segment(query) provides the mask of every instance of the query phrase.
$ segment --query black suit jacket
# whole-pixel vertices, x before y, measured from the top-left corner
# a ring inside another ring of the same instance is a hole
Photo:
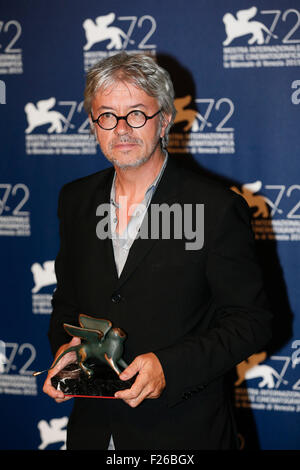
[[[262,348],[270,338],[270,316],[263,288],[261,274],[256,259],[249,209],[244,199],[203,176],[179,166],[171,156],[150,204],[187,205],[204,204],[204,246],[198,250],[186,250],[187,239],[135,239],[121,276],[117,276],[111,240],[99,240],[95,232],[100,218],[95,215],[99,204],[108,203],[114,170],[110,168],[65,185],[60,193],[59,206],[61,245],[56,261],[57,288],[53,297],[53,312],[50,323],[49,338],[54,354],[61,344],[71,341],[62,328],[64,322],[77,324],[78,313],[109,319],[127,333],[124,358],[128,364],[140,353],[154,352],[161,362],[166,380],[166,387],[160,398],[146,400],[134,410],[120,400],[76,398],[68,427],[68,448],[106,449],[112,432],[117,449],[227,449],[236,447],[236,432],[229,400],[225,386],[225,375],[237,364]]]

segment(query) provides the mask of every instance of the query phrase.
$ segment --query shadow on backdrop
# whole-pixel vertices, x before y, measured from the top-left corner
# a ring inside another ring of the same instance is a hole
[[[256,355],[266,359],[282,348],[292,336],[292,328],[293,314],[290,306],[285,282],[277,251],[277,245],[274,232],[270,234],[268,240],[256,240],[256,248],[257,256],[263,275],[265,289],[273,316],[273,334],[271,340],[262,353]],[[157,60],[160,65],[169,71],[175,88],[175,100],[176,108],[179,113],[170,134],[180,132],[187,135],[191,131],[194,120],[198,117],[195,93],[195,84],[191,73],[185,68],[173,57],[165,55],[158,55]],[[227,188],[234,188],[233,190],[243,196],[250,208],[253,222],[259,219],[270,219],[270,227],[272,227],[270,208],[266,203],[263,195],[244,188],[242,182],[225,177],[210,170],[205,169],[189,152],[187,147],[182,154],[172,153],[172,157],[176,159],[182,166],[203,174]],[[247,389],[247,382],[238,377],[236,367],[227,376],[228,389],[231,397],[233,408],[237,423],[241,450],[259,450],[260,446],[255,419],[251,407],[237,407],[235,392],[237,382]]]

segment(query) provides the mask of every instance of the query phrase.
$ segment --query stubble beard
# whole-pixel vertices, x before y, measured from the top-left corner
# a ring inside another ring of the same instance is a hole
[[[115,143],[133,143],[142,147],[143,143],[143,140],[136,138],[132,138],[126,135],[119,137],[117,141],[112,141],[109,146],[109,150],[106,154],[103,152],[108,161],[110,161],[113,165],[119,168],[124,170],[132,168],[138,168],[148,162],[154,153],[160,145],[160,137],[161,129],[159,125],[155,139],[155,143],[152,149],[148,155],[141,156],[137,156],[133,161],[125,162],[121,161],[117,158],[112,155]],[[123,151],[124,155],[128,154],[130,159],[130,151]]]

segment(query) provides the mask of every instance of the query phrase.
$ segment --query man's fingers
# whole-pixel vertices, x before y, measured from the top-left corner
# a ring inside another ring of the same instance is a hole
[[[60,390],[55,389],[52,385],[51,378],[56,375],[59,371],[65,367],[66,365],[76,361],[76,353],[73,351],[64,355],[52,369],[48,371],[48,374],[43,387],[43,392],[48,395],[52,398],[58,403],[65,401],[70,399],[72,397],[65,397],[64,393]],[[53,362],[52,366],[60,355],[64,351],[70,347],[79,345],[81,342],[80,338],[74,336],[71,341],[67,344],[63,345],[57,352],[56,356]]]
[[[131,407],[137,407],[144,399],[148,398],[150,394],[150,390],[148,391],[147,387],[143,387],[140,391],[139,393],[138,390],[140,389],[133,389],[135,390],[130,389],[122,391],[123,392],[118,392],[115,394],[116,398],[120,398]],[[121,394],[117,396],[116,395],[118,394]]]
[[[120,379],[123,380],[127,380],[133,377],[139,372],[140,368],[140,366],[138,358],[136,358],[119,376]]]
[[[139,374],[130,389],[123,390],[115,393],[115,397],[124,400],[129,406],[135,407],[139,405],[144,399],[149,398],[157,398],[160,396],[161,390],[158,390],[156,384],[152,382],[149,383],[147,376]]]
[[[137,406],[146,398],[158,398],[165,387],[165,379],[162,367],[156,355],[152,353],[148,353],[136,357],[132,363],[120,374],[120,378],[124,380],[129,379],[135,375],[138,374],[133,385],[128,389],[116,392],[114,396],[117,398],[123,399],[127,404],[133,407]]]
[[[52,376],[55,375],[55,371],[53,375],[49,373],[43,387],[43,392],[48,395],[52,398],[58,403],[61,403],[66,401],[72,398],[71,396],[65,396],[63,392],[60,390],[58,390],[52,386],[51,379]]]
[[[63,399],[64,397],[64,393],[61,391],[54,388],[51,383],[51,377],[48,376],[48,377],[45,382],[43,388],[43,392],[47,394],[52,398],[57,399]]]
[[[134,383],[131,387],[131,388],[116,392],[115,395],[116,398],[120,398],[124,400],[128,400],[135,399],[140,395],[144,388],[146,384],[145,380],[142,376],[138,375]]]
[[[137,390],[133,392],[130,395],[129,393],[125,399],[124,395],[122,398],[129,406],[133,407],[137,407],[143,400],[147,398],[150,399],[154,399],[159,397],[161,392],[148,386],[142,388],[141,392],[138,394],[136,394]]]
[[[64,396],[64,398],[60,399],[61,398],[55,399],[56,403],[62,403],[67,401],[73,398],[72,396]]]

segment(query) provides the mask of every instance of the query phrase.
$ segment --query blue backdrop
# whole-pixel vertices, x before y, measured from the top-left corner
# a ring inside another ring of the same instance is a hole
[[[235,409],[238,421],[241,449],[299,449],[300,375],[300,306],[299,297],[300,227],[299,128],[300,106],[300,6],[297,0],[262,0],[254,4],[247,0],[178,0],[152,1],[146,6],[139,0],[100,2],[96,0],[54,0],[50,2],[42,0],[12,1],[0,4],[0,140],[1,144],[0,183],[1,294],[0,361],[1,449],[59,449],[65,446],[65,431],[72,402],[59,405],[42,393],[43,376],[34,378],[31,371],[43,369],[52,361],[47,335],[51,307],[50,300],[56,283],[53,265],[59,243],[56,211],[59,190],[64,183],[107,167],[107,163],[89,132],[87,119],[82,106],[85,72],[95,61],[121,50],[149,52],[157,57],[158,62],[169,70],[175,84],[177,117],[170,139],[169,152],[199,167],[244,196],[253,212],[253,225],[259,255],[275,319],[273,339],[268,348],[239,365],[233,377]]]

